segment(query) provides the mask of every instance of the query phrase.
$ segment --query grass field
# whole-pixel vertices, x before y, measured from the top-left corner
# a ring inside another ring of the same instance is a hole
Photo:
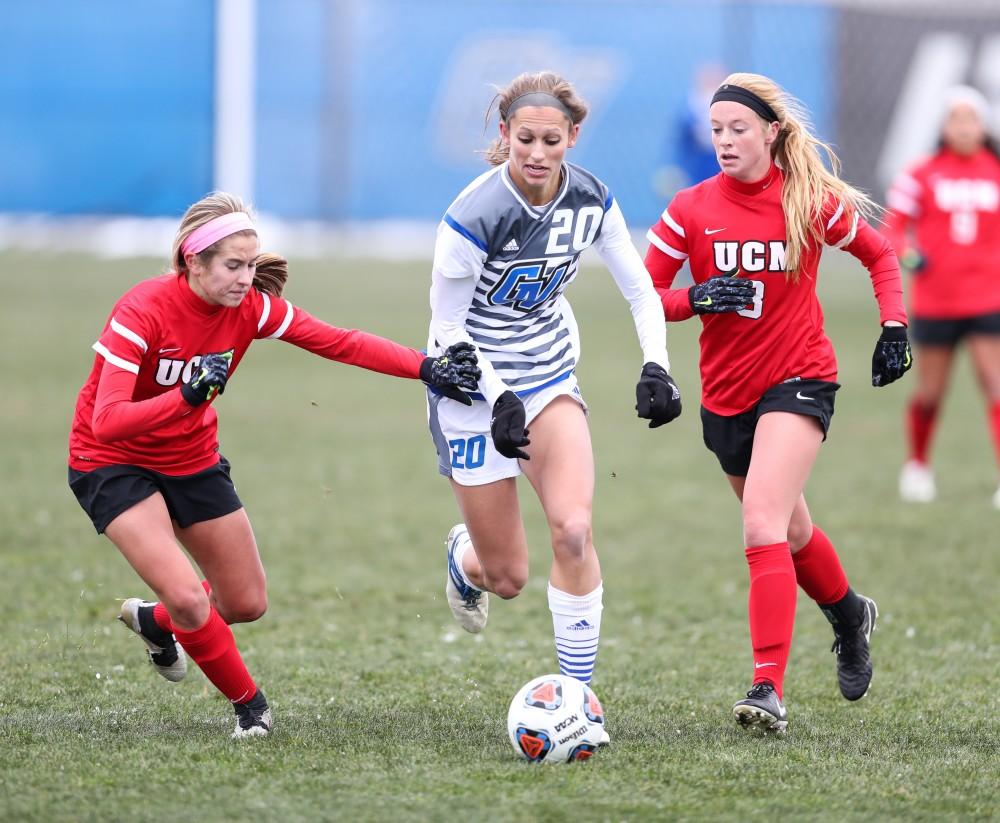
[[[585,269],[570,291],[585,343],[580,379],[591,410],[597,469],[595,537],[605,570],[606,605],[594,687],[605,705],[614,746],[585,764],[564,768],[535,768],[516,760],[504,733],[508,700],[525,680],[556,668],[544,588],[549,554],[539,509],[526,484],[522,495],[532,546],[532,579],[520,599],[492,605],[490,627],[475,639],[456,628],[444,600],[443,538],[457,516],[447,483],[437,476],[419,385],[332,364],[278,342],[257,343],[219,405],[222,447],[255,527],[269,577],[271,611],[258,623],[234,628],[248,664],[273,704],[277,728],[269,740],[232,743],[232,711],[195,668],[181,685],[167,684],[146,664],[141,644],[114,621],[121,598],[148,593],[108,541],[96,535],[65,484],[65,445],[74,399],[93,358],[89,349],[114,301],[133,281],[160,271],[160,260],[112,261],[9,253],[0,256],[3,276],[0,495],[0,820],[376,820],[871,819],[984,819],[1000,815],[999,514],[988,505],[996,478],[981,405],[964,362],[944,417],[936,449],[940,502],[905,508],[895,497],[896,472],[902,458],[901,409],[909,387],[870,388],[868,369],[878,321],[864,270],[833,256],[821,287],[844,383],[831,432],[807,491],[813,513],[836,544],[855,587],[878,600],[882,616],[873,643],[876,677],[866,700],[848,705],[837,692],[830,628],[803,595],[785,690],[792,725],[785,740],[753,738],[733,726],[728,709],[748,685],[747,581],[737,503],[699,434],[695,322],[670,327],[671,355],[686,404],[682,419],[652,433],[634,418],[634,385],[641,363],[626,305],[603,269]],[[427,322],[427,265],[294,262],[288,297],[323,318],[421,346]]]

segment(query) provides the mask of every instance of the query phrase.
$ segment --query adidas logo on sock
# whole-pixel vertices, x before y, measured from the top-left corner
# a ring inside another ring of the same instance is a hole
[[[582,619],[574,624],[568,627],[569,630],[583,630],[592,629],[593,627],[586,619]]]
[[[519,246],[516,241],[516,239],[512,237],[505,245],[502,250],[504,252],[515,252],[519,251]]]

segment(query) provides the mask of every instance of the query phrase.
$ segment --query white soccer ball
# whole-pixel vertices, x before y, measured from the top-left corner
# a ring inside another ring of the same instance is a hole
[[[598,698],[588,686],[572,677],[559,674],[550,674],[535,678],[523,686],[513,698],[508,713],[507,723],[509,738],[516,752],[531,762],[542,763],[561,763],[588,759],[596,752],[601,739],[604,726],[604,713]]]

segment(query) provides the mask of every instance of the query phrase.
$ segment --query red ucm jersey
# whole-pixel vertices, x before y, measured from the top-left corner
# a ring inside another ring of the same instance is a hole
[[[925,258],[925,267],[911,278],[911,309],[914,315],[930,318],[951,318],[972,316],[1000,311],[1000,158],[985,148],[973,155],[964,157],[945,149],[898,177],[889,191],[887,199],[890,211],[886,221],[886,234],[899,252],[914,245]]]
[[[280,339],[327,358],[402,377],[418,378],[422,353],[365,332],[340,329],[319,321],[284,299],[251,289],[237,308],[210,305],[191,291],[185,275],[170,273],[137,284],[118,301],[93,349],[97,352],[92,370],[79,394],[69,440],[69,466],[83,472],[105,465],[133,464],[171,475],[188,475],[208,468],[218,462],[217,416],[210,400],[194,408],[184,400],[179,387],[188,381],[204,354],[233,351],[230,380],[253,339]]]
[[[722,173],[677,194],[647,236],[651,244],[645,260],[670,322],[693,317],[686,290],[669,288],[684,260],[688,260],[695,283],[732,272],[755,283],[754,302],[738,312],[700,315],[703,325],[700,341],[701,352],[702,404],[711,412],[729,417],[753,407],[769,387],[793,378],[836,380],[837,366],[833,347],[825,334],[823,313],[816,294],[817,271],[822,249],[811,245],[803,251],[797,282],[786,277],[786,223],[780,200],[784,174],[774,165],[766,178],[754,184],[744,184]],[[870,270],[883,320],[905,321],[897,260],[888,242],[832,198],[820,217],[824,243],[850,251]]]

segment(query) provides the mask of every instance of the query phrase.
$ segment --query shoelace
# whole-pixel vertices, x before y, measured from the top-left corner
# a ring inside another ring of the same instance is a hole
[[[774,690],[773,686],[769,683],[759,683],[752,686],[750,690],[747,693],[747,697],[751,699],[762,699],[768,697]]]

